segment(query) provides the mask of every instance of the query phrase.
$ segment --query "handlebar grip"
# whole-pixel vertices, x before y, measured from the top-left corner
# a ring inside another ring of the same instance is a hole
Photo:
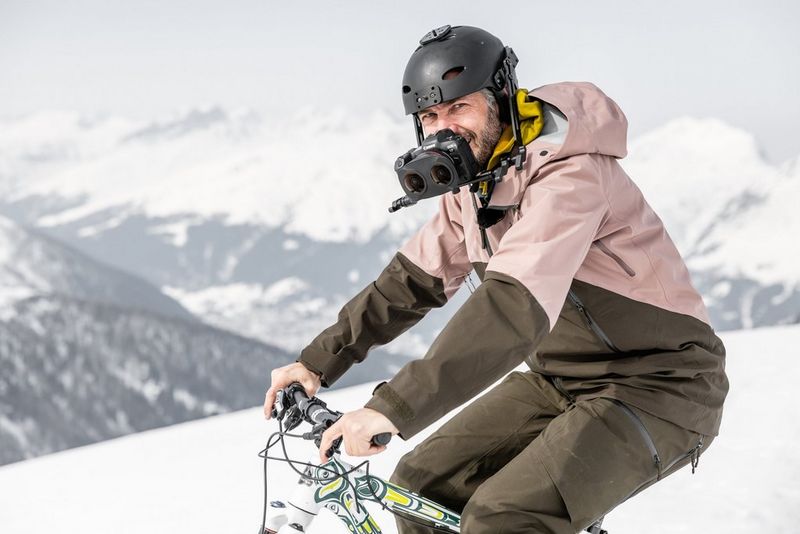
[[[293,399],[295,405],[300,405],[302,402],[310,400],[306,393],[302,385],[296,382],[290,385],[287,389],[291,392]]]
[[[388,432],[382,433],[376,435],[372,437],[372,443],[377,446],[383,446],[388,445],[392,438],[392,434]]]

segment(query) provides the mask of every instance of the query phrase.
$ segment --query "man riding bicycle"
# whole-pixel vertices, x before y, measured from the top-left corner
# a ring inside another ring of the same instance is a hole
[[[432,308],[444,305],[473,269],[483,281],[447,324],[423,358],[406,364],[391,380],[378,386],[364,408],[346,414],[324,434],[320,452],[342,435],[347,453],[361,457],[384,449],[371,443],[372,436],[386,431],[408,439],[524,362],[531,370],[511,373],[499,385],[467,406],[400,461],[391,480],[462,514],[461,531],[470,534],[521,532],[575,533],[646,487],[699,458],[718,432],[728,384],[724,369],[725,348],[712,329],[704,303],[692,284],[687,268],[662,223],[617,161],[626,155],[627,120],[618,105],[591,83],[560,82],[531,90],[515,90],[513,50],[480,28],[443,26],[425,35],[406,66],[402,89],[406,113],[412,115],[420,138],[448,130],[467,141],[481,170],[507,165],[507,154],[524,145],[524,165],[511,166],[500,182],[487,181],[440,196],[438,212],[400,249],[378,278],[344,306],[336,322],[304,348],[297,363],[273,371],[264,411],[269,417],[277,390],[299,381],[310,395],[335,382],[352,365],[363,360],[372,347],[389,342],[420,320]],[[398,519],[400,533],[432,531]]]

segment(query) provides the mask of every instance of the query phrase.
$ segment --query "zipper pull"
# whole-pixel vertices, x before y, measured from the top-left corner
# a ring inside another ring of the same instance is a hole
[[[703,446],[703,441],[702,437],[701,437],[692,454],[691,460],[692,474],[694,474],[699,464],[700,451]]]
[[[590,315],[587,313],[585,308],[580,300],[579,301],[576,296],[574,300],[575,305],[578,310],[585,318],[591,329],[594,323]]]

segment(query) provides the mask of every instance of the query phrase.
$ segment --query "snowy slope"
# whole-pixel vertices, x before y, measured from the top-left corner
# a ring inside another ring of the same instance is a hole
[[[262,493],[261,464],[256,454],[275,425],[265,423],[258,408],[131,436],[0,468],[0,527],[5,534],[27,534],[33,532],[55,532],[89,534],[107,532],[110,525],[120,534],[256,532],[260,519]],[[800,415],[794,392],[794,378],[800,370],[800,326],[790,326],[724,333],[731,387],[720,436],[701,459],[697,475],[684,470],[655,485],[608,515],[605,525],[612,534],[670,533],[739,534],[762,532],[773,534],[795,534],[800,520],[800,486],[800,461],[795,451],[800,432],[795,422]],[[324,399],[334,408],[348,410],[360,406],[371,393],[372,384],[325,394]],[[372,470],[388,476],[395,461],[423,436],[406,443],[395,439],[387,452],[374,458]],[[272,464],[271,499],[294,488],[295,477],[281,464]],[[309,532],[319,534],[341,532],[327,515]],[[385,532],[395,532],[393,522],[382,511],[374,511]],[[291,447],[292,455],[304,460],[314,452],[303,444]]]

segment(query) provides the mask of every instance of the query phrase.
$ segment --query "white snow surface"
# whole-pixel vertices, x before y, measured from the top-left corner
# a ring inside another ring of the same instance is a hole
[[[0,533],[13,534],[48,532],[91,534],[108,532],[147,534],[256,532],[261,519],[262,491],[262,462],[255,456],[276,424],[264,421],[260,407],[144,433],[0,467]],[[797,533],[800,522],[800,460],[795,449],[800,435],[800,407],[795,394],[795,378],[800,370],[800,325],[722,333],[728,352],[728,371],[731,383],[721,434],[702,457],[695,476],[687,468],[650,488],[609,514],[604,525],[612,534],[670,533],[739,534],[758,532],[785,534]],[[356,409],[367,400],[375,384],[368,384],[321,395],[331,407],[341,410]],[[433,428],[407,443],[395,438],[386,452],[373,458],[371,472],[387,477],[399,457],[429,433]],[[297,479],[284,464],[270,463],[270,499],[288,496]],[[330,515],[322,515],[309,532],[313,534],[346,533]],[[290,453],[296,460],[313,457],[313,445],[290,443]],[[393,519],[373,507],[372,511],[385,532],[396,533]]]

